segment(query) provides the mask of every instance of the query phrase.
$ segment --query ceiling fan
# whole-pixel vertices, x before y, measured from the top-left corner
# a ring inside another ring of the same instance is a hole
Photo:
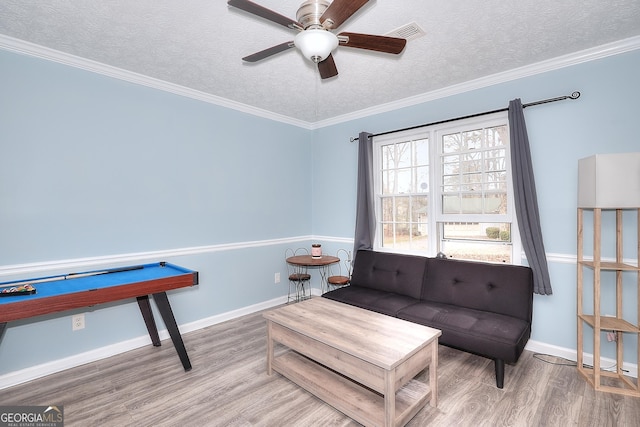
[[[245,62],[256,62],[295,47],[299,49],[306,58],[317,64],[321,78],[325,79],[336,76],[338,72],[331,52],[339,45],[349,47],[369,50],[393,54],[400,54],[406,45],[406,40],[402,38],[346,32],[342,32],[336,35],[331,31],[337,28],[370,0],[308,0],[303,2],[297,12],[296,21],[248,0],[229,0],[228,5],[232,6],[294,30],[299,31],[293,41],[288,41],[242,58]]]

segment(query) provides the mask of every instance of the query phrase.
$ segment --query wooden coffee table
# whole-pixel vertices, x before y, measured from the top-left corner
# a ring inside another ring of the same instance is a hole
[[[437,381],[438,339],[442,331],[319,297],[269,311],[264,314],[267,324],[267,371],[270,376],[274,370],[365,426],[404,426],[429,400],[432,407],[437,407]],[[428,366],[429,370],[428,383],[418,381],[415,377]],[[274,355],[274,345],[277,341],[287,347],[287,351]]]

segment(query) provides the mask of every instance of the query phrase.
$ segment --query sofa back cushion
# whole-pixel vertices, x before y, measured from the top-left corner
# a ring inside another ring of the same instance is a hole
[[[533,277],[531,269],[527,267],[504,264],[495,264],[446,259],[429,258],[422,293],[423,300],[453,305],[507,315],[531,322],[533,298]]]
[[[356,286],[390,292],[415,298],[420,299],[427,258],[416,256],[361,250],[356,253],[351,282],[351,286]]]

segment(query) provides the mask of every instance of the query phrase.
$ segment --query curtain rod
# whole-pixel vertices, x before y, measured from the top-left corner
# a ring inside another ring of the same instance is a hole
[[[505,108],[489,111],[460,117],[448,119],[440,121],[394,130],[371,135],[373,137],[385,135],[398,132],[416,129],[429,126],[441,124],[454,121],[477,117],[479,116],[491,114],[499,112],[508,111],[508,107]],[[553,102],[569,99],[577,99],[581,95],[579,91],[574,91],[571,95],[552,98],[529,103],[523,104],[523,108]],[[354,142],[360,139],[357,137],[351,137],[349,142]]]

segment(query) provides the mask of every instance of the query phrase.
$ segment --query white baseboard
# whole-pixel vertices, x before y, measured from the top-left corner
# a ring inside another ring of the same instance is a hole
[[[531,340],[530,339],[524,349],[536,353],[540,353],[563,358],[575,362],[577,361],[577,350],[566,348]],[[623,369],[628,377],[638,378],[638,364],[626,363],[623,364]],[[609,367],[615,367],[616,361],[613,359],[601,357],[600,366],[604,368]],[[584,353],[583,358],[583,363],[589,365],[593,366],[593,355],[588,353]]]
[[[0,389],[6,388],[23,383],[71,368],[113,356],[151,344],[150,336],[146,335],[129,340],[39,365],[8,373],[0,376]],[[182,334],[198,330],[246,315],[273,307],[285,303],[287,298],[283,296],[274,299],[227,312],[196,321],[180,325],[179,329]],[[577,360],[577,350],[557,346],[532,340],[528,341],[525,349],[532,352],[551,355],[573,361]],[[623,367],[628,373],[629,377],[638,378],[638,364],[624,363]],[[601,366],[614,366],[616,362],[612,359],[601,358]],[[159,330],[160,340],[170,339],[166,329]],[[584,363],[593,365],[593,356],[589,354],[584,354]],[[320,289],[312,289],[312,294],[318,297],[321,293]]]

